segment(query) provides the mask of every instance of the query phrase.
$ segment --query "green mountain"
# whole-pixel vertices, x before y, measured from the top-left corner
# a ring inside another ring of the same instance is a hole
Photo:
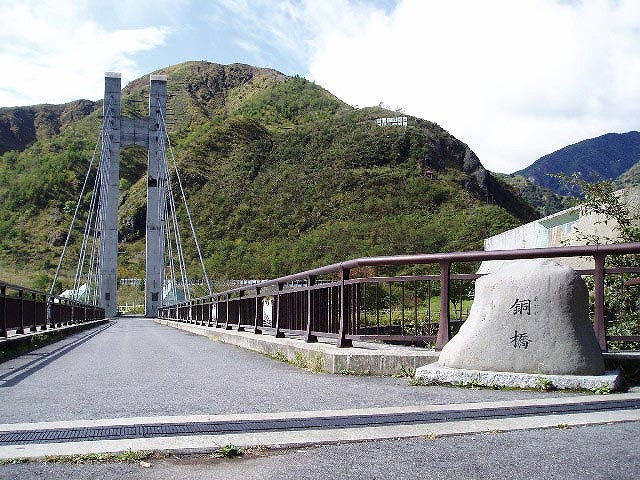
[[[97,104],[88,100],[79,100],[61,105],[42,105],[8,108],[0,108],[0,154],[13,150],[21,151],[37,140],[44,140],[49,139],[59,134],[71,123],[82,119],[97,109]]]
[[[535,184],[549,189],[561,195],[571,195],[575,193],[551,175],[562,173],[568,175],[579,173],[586,181],[614,180],[623,174],[640,160],[640,132],[632,131],[627,133],[619,134],[611,133],[576,143],[542,157],[526,168],[513,174],[525,177]]]
[[[288,77],[276,71],[237,64],[225,66],[206,62],[188,62],[154,72],[168,75],[168,120],[171,139],[209,273],[214,278],[264,278],[286,274],[357,256],[481,249],[482,239],[537,217],[535,211],[485,169],[470,148],[432,122],[409,116],[407,127],[378,126],[374,119],[398,114],[381,108],[352,108],[316,84],[299,77]],[[0,157],[0,278],[32,284],[37,274],[51,275],[63,243],[74,206],[100,129],[102,103],[96,102],[86,116],[69,122],[57,133],[33,138],[26,148],[2,141],[0,148],[12,149]],[[142,277],[144,270],[144,231],[146,180],[146,152],[134,148],[122,150],[119,276]],[[128,84],[123,91],[123,111],[127,116],[146,115],[148,76]],[[187,241],[184,248],[193,272],[197,272],[194,245]],[[75,234],[71,254],[77,252],[79,235]]]
[[[536,209],[540,215],[544,217],[568,208],[573,204],[575,199],[572,197],[559,195],[547,188],[539,186],[522,176],[513,174],[491,173],[497,178],[502,181],[527,203]]]

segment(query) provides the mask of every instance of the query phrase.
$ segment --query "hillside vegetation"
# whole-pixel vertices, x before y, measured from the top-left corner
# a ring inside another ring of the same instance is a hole
[[[168,117],[170,135],[209,272],[213,278],[258,278],[273,277],[357,256],[481,249],[483,238],[533,219],[537,213],[485,170],[473,151],[436,124],[410,116],[408,127],[377,127],[375,118],[398,114],[379,108],[353,109],[316,84],[271,70],[237,64],[225,66],[204,62],[188,62],[155,72],[168,75]],[[32,140],[27,148],[0,142],[0,148],[12,149],[0,157],[0,273],[19,272],[16,280],[32,284],[36,275],[52,274],[101,124],[101,101],[88,115],[68,123],[58,133]],[[121,168],[120,244],[119,275],[141,277],[144,271],[144,228],[146,193],[146,152],[139,149],[124,149]],[[148,76],[130,83],[123,91],[123,111],[128,117],[147,114]],[[185,247],[193,273],[197,275],[194,244],[187,242]],[[78,249],[77,234],[71,253]]]
[[[526,202],[537,210],[541,217],[554,214],[575,204],[575,198],[568,196],[557,194],[550,189],[538,185],[520,175],[511,174],[493,173],[494,176],[505,183],[515,194],[519,196]]]

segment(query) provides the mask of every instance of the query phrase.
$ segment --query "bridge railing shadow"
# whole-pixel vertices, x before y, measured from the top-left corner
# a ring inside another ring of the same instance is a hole
[[[476,271],[478,263],[483,261],[546,258],[591,257],[595,268],[577,271],[581,275],[591,277],[593,324],[595,334],[603,351],[607,350],[608,342],[640,342],[640,334],[608,335],[605,314],[605,275],[627,276],[640,274],[640,267],[605,268],[605,257],[640,254],[640,243],[621,244],[492,251],[483,251],[359,258],[251,285],[243,286],[208,296],[160,308],[157,316],[161,318],[219,328],[253,331],[281,337],[290,334],[303,337],[308,342],[316,342],[320,336],[333,339],[338,347],[350,346],[354,340],[434,346],[440,350],[457,331],[466,319],[473,299],[474,282],[482,274],[461,272]],[[412,271],[423,269],[426,273],[403,275],[392,274],[397,267]]]

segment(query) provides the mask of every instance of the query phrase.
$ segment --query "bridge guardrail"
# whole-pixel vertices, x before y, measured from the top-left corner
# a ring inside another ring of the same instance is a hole
[[[607,351],[607,341],[640,342],[640,335],[607,335],[607,324],[605,320],[605,275],[640,274],[640,267],[604,268],[607,255],[640,254],[640,243],[623,244],[427,254],[359,258],[290,275],[252,285],[244,286],[159,309],[159,318],[228,329],[251,330],[255,333],[268,333],[280,337],[286,334],[302,335],[307,342],[317,341],[318,337],[334,338],[338,347],[350,346],[353,340],[387,341],[404,343],[433,342],[439,351],[450,339],[453,332],[466,319],[469,292],[474,292],[471,283],[482,275],[452,273],[452,264],[482,261],[572,257],[593,257],[594,269],[578,271],[582,276],[593,276],[593,327],[602,351]],[[361,276],[353,278],[351,273],[374,267],[429,265],[438,265],[439,274],[411,276]],[[319,276],[338,277],[328,283],[315,283]],[[303,285],[285,289],[285,283],[303,280]],[[430,301],[438,297],[437,306]]]
[[[61,326],[83,323],[105,318],[104,308],[75,301],[68,298],[51,295],[47,293],[0,281],[0,337],[8,338],[10,332],[16,335],[22,335],[28,331],[33,332],[42,331]]]

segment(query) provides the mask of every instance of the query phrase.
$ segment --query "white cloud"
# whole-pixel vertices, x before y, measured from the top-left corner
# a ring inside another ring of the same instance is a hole
[[[380,103],[403,107],[407,112],[436,122],[470,145],[489,169],[509,172],[524,167],[542,155],[574,142],[611,131],[626,131],[640,128],[640,89],[636,86],[640,73],[640,2],[631,0],[561,3],[551,0],[489,0],[481,2],[473,0],[430,1],[402,0],[390,14],[371,8],[338,2],[343,19],[338,21],[329,15],[326,22],[317,9],[313,18],[322,22],[310,43],[309,76],[347,102],[362,106]]]
[[[80,98],[99,99],[103,94],[103,76],[105,71],[118,71],[122,73],[124,84],[140,75],[134,55],[162,45],[171,31],[168,27],[151,27],[114,30],[110,31],[88,18],[85,3],[69,1],[55,1],[5,1],[0,6],[0,64],[2,68],[0,79],[0,106],[12,106],[17,104],[58,103]]]
[[[341,32],[353,29],[355,25],[359,25],[375,8],[368,3],[345,0],[320,1],[314,0],[280,0],[276,2],[269,0],[220,0],[208,6],[208,19],[214,27],[223,25],[231,30],[238,38],[233,38],[233,42],[262,61],[267,62],[265,66],[275,66],[274,61],[283,65],[296,65],[306,69],[310,55],[317,50],[317,41],[334,32]]]

